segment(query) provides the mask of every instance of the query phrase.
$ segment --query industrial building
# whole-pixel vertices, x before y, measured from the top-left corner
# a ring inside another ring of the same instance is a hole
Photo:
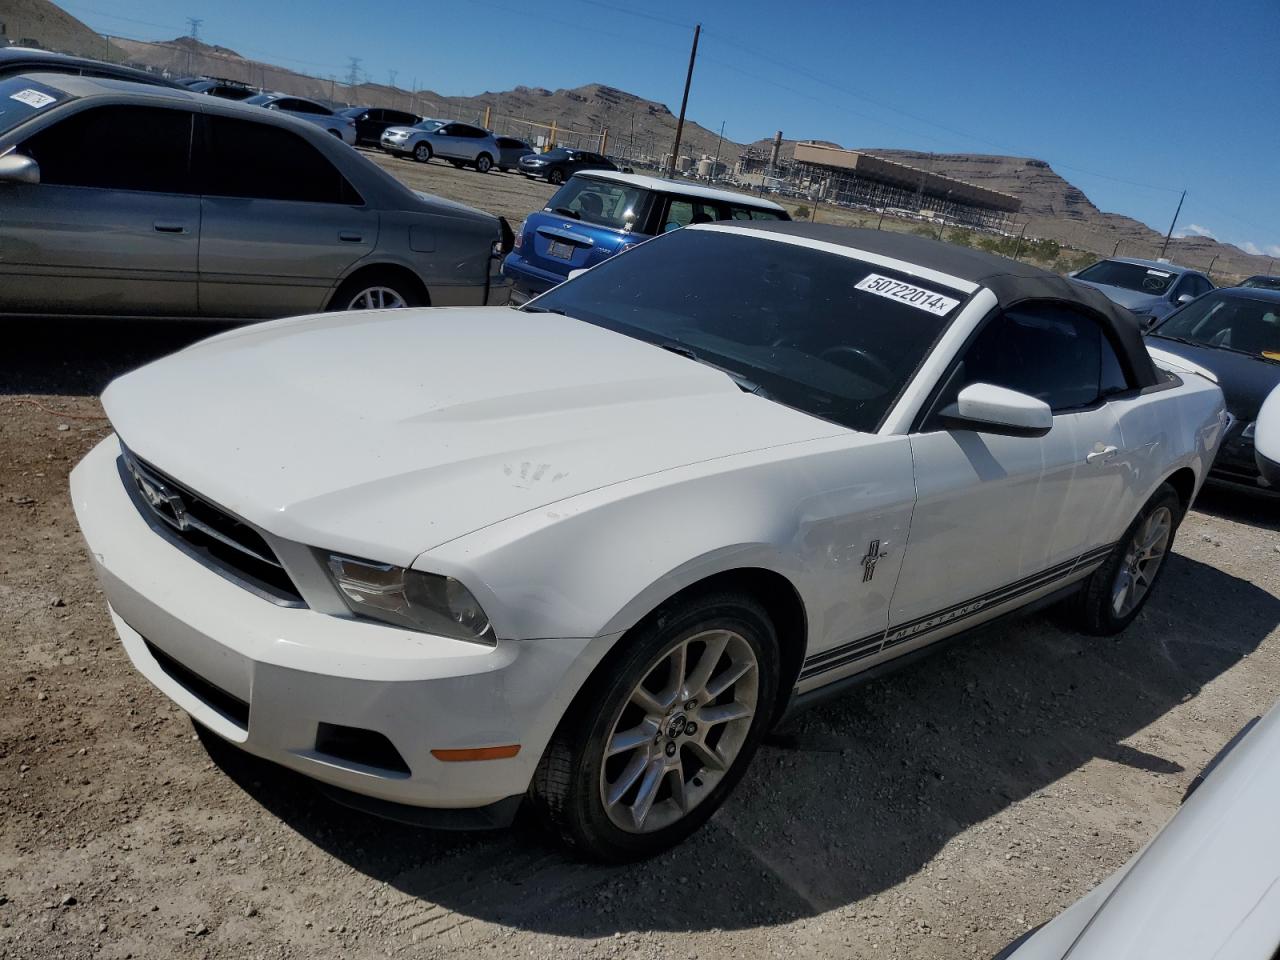
[[[784,175],[791,186],[807,193],[816,200],[880,208],[895,208],[916,211],[926,216],[987,229],[1006,230],[1012,216],[1020,211],[1021,198],[905,164],[860,152],[822,144],[800,142],[795,145],[794,160],[784,171],[778,170],[774,175]]]

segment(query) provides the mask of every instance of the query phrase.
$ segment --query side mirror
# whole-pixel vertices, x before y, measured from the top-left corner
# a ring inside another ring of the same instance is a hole
[[[588,268],[576,268],[569,272],[567,279],[572,280],[588,271]]]
[[[12,152],[0,157],[0,182],[35,184],[40,184],[40,171],[38,163],[30,157],[16,152]]]
[[[1189,293],[1185,293],[1176,298],[1176,304],[1183,305],[1188,303],[1195,299],[1194,295]]]
[[[956,402],[943,409],[940,415],[943,422],[948,428],[1019,437],[1040,437],[1048,433],[1052,427],[1052,411],[1048,404],[1027,394],[985,383],[974,383],[961,390]]]

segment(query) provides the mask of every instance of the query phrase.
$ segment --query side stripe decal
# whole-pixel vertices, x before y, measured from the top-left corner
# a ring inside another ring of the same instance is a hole
[[[1099,565],[1114,548],[1115,544],[1108,544],[992,591],[936,612],[838,646],[806,658],[798,679],[802,681],[883,651],[897,645],[929,634],[974,616],[987,608],[1012,601],[1085,569]]]

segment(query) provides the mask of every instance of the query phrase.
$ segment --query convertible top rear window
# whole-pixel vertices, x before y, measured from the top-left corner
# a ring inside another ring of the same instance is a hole
[[[730,373],[743,387],[775,401],[859,431],[874,431],[962,304],[966,294],[854,258],[787,242],[720,231],[682,230],[645,243],[542,295],[529,309],[554,311],[683,353]]]

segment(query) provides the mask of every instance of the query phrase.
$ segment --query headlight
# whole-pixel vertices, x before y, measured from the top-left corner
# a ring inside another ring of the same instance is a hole
[[[347,606],[354,614],[414,630],[490,645],[496,645],[496,637],[487,616],[471,592],[459,581],[452,578],[330,553],[327,558],[327,567]]]

